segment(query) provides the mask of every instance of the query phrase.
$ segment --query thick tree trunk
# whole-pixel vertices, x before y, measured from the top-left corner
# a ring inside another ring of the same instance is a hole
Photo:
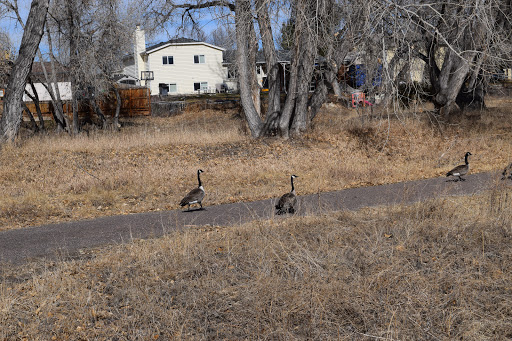
[[[270,19],[268,12],[267,2],[263,0],[257,0],[256,5],[258,17],[258,23],[262,41],[262,45],[267,69],[268,97],[268,105],[265,120],[264,134],[269,135],[273,134],[277,131],[278,125],[278,119],[280,115],[281,107],[281,102],[280,97],[281,89],[279,67],[272,31]]]
[[[290,68],[290,75],[286,99],[279,122],[279,133],[281,137],[285,138],[289,138],[290,128],[290,124],[295,107],[297,95],[298,70],[298,58],[294,58],[292,55],[292,60]],[[294,48],[294,53],[296,50]]]
[[[250,27],[248,43],[249,57],[248,62],[250,66],[249,69],[250,73],[251,93],[255,109],[261,118],[261,87],[258,81],[257,74],[256,55],[258,51],[258,41],[255,30],[253,24],[247,27]]]
[[[433,102],[440,114],[446,117],[452,116],[459,111],[456,101],[457,97],[470,70],[468,60],[462,58],[449,48],[445,54],[442,66],[440,69],[435,61],[434,51],[431,53],[430,60],[430,79],[435,92],[433,98]]]
[[[48,10],[49,0],[33,0],[31,6],[25,27],[20,47],[18,56],[13,66],[11,73],[9,77],[7,89],[4,101],[3,113],[0,122],[0,142],[14,140],[19,130],[22,118],[21,104],[28,76],[41,39],[44,31],[44,26]]]
[[[303,42],[301,46],[301,52],[299,55],[299,61],[297,91],[297,99],[295,109],[295,113],[291,127],[292,132],[294,135],[298,135],[305,131],[309,124],[310,120],[308,113],[309,94],[310,84],[312,80],[314,68],[314,64],[316,53],[316,45],[312,36],[308,30],[305,31],[301,38]]]
[[[241,102],[246,120],[253,137],[259,137],[262,131],[263,123],[255,107],[252,95],[251,73],[254,69],[254,65],[249,63],[248,57],[249,53],[249,48],[248,43],[250,36],[252,21],[250,2],[247,0],[236,0],[236,8],[237,12],[235,18],[237,49],[236,53],[238,70]]]
[[[327,98],[328,92],[328,90],[324,80],[321,80],[317,85],[315,91],[311,97],[309,104],[309,117],[310,123],[314,119],[319,110],[325,102]]]

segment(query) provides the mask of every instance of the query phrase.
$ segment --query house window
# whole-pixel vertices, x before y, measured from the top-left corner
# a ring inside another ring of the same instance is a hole
[[[173,60],[173,56],[163,56],[162,59],[164,65],[170,64],[174,64]]]
[[[168,95],[169,91],[169,85],[164,83],[160,83],[159,86],[159,94],[164,96],[167,95]]]
[[[197,64],[204,64],[205,62],[205,56],[203,55],[194,55],[194,63]]]
[[[160,83],[159,86],[159,94],[164,96],[167,95],[175,93],[177,93],[177,84],[175,83],[169,83],[171,84],[164,83]]]
[[[195,82],[194,85],[194,91],[203,92],[208,92],[208,82]]]

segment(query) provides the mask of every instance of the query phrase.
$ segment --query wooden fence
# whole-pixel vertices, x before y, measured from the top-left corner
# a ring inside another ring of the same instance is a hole
[[[151,102],[149,89],[145,87],[135,87],[133,88],[120,88],[119,91],[122,102],[120,117],[151,116]],[[101,101],[97,102],[106,117],[113,117],[116,109],[116,95],[112,92]],[[80,103],[78,112],[80,118],[90,118],[96,116],[92,107],[88,101],[83,102],[85,103]],[[52,119],[52,106],[51,102],[40,102],[40,108],[45,119]],[[71,120],[73,115],[71,102],[65,101],[63,105],[64,112]],[[32,102],[26,102],[27,106],[37,120],[35,104]]]

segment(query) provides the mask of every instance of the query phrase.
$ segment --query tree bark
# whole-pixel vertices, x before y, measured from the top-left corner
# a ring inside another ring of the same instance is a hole
[[[115,114],[113,120],[113,125],[115,130],[119,130],[120,128],[119,121],[119,117],[122,105],[122,99],[120,95],[119,90],[116,86],[113,86],[113,90],[115,94],[116,98],[116,107]]]
[[[239,77],[240,95],[241,102],[248,125],[252,136],[256,138],[259,137],[262,131],[263,123],[254,104],[252,96],[251,70],[254,70],[254,65],[250,65],[248,60],[249,50],[248,41],[250,37],[250,33],[252,22],[251,6],[249,0],[236,0],[236,13],[235,20],[237,47],[236,54]]]
[[[51,71],[51,84],[49,81],[44,62],[42,66],[46,79],[48,85],[47,89],[53,102],[54,100],[55,115],[57,126],[57,130],[69,131],[70,128],[68,118],[63,111],[63,104],[61,99],[60,90],[58,85],[57,72],[52,42],[51,34],[48,24],[46,28],[49,50],[50,62],[52,70]]]
[[[27,80],[29,74],[40,42],[44,31],[44,27],[48,10],[49,0],[33,0],[31,6],[25,27],[17,59],[14,63],[9,79],[5,97],[2,117],[0,121],[0,142],[13,141],[18,133],[22,118],[21,104]]]
[[[22,107],[23,111],[25,111],[31,122],[33,128],[36,133],[39,131],[39,128],[36,121],[35,120],[33,115],[27,105],[23,100],[22,102]]]
[[[41,111],[39,97],[34,84],[31,78],[29,76],[28,81],[29,85],[30,84],[33,94],[33,95],[27,92],[27,94],[31,99],[33,102],[35,106],[39,122],[39,126],[41,130],[44,130],[45,128],[44,122],[44,118]]]
[[[281,106],[281,101],[280,97],[281,89],[279,67],[272,31],[270,19],[268,12],[268,6],[266,0],[257,0],[256,4],[258,19],[258,23],[262,41],[263,52],[264,52],[267,71],[268,95],[268,102],[267,111],[265,117],[265,124],[263,130],[263,134],[268,135],[274,134],[277,130],[278,124],[278,118],[280,114]]]
[[[79,58],[78,57],[78,40],[79,36],[78,25],[75,19],[76,10],[73,6],[74,1],[67,1],[67,13],[68,31],[69,29],[68,36],[70,53],[69,66],[70,73],[71,89],[72,96],[73,126],[73,131],[76,135],[79,132],[80,126],[78,114],[78,105],[77,94],[78,82],[77,78]]]
[[[100,119],[102,128],[105,129],[107,124],[105,116],[103,112],[97,103],[96,99],[96,95],[94,87],[90,87],[89,96],[89,101],[94,111],[98,117]]]

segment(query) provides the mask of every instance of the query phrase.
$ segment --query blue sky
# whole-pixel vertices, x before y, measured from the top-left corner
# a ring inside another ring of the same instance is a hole
[[[14,14],[10,13],[0,17],[0,30],[8,34],[12,44],[17,49],[21,42],[23,31]],[[204,32],[208,34],[216,28],[218,23],[205,11],[203,11],[202,19],[198,20],[199,25]],[[168,32],[163,32],[159,34],[153,34],[149,39],[148,43],[165,41],[176,37],[176,27],[169,25],[168,28]],[[31,0],[18,0],[18,5],[20,10],[20,14],[25,22],[30,9]],[[135,22],[132,29],[135,30]],[[43,39],[42,45],[45,43]],[[178,35],[183,36],[183,33]],[[44,50],[44,46],[40,46],[42,47]]]
[[[22,37],[23,31],[16,18],[14,14],[8,13],[8,14],[0,18],[0,29],[8,34],[11,41],[14,46],[19,46]],[[20,14],[25,22],[30,8],[31,1],[25,0],[18,0],[18,5],[20,10]]]

